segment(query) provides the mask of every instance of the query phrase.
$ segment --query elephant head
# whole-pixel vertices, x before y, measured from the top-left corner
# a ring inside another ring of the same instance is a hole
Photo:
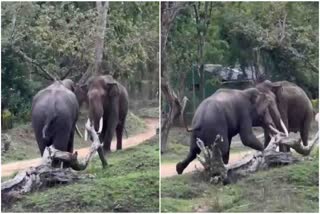
[[[89,112],[89,116],[88,120],[92,123],[96,132],[101,133],[103,129],[103,118],[105,111],[110,109],[116,97],[119,96],[119,87],[117,81],[116,82],[111,75],[107,75],[105,76],[99,76],[92,80],[89,86],[88,92]]]
[[[283,122],[281,118],[281,116],[277,102],[277,97],[281,97],[278,95],[280,95],[283,89],[281,85],[279,84],[272,83],[271,81],[267,80],[264,81],[256,85],[256,88],[262,93],[266,96],[267,96],[270,104],[268,107],[268,113],[269,111],[271,117],[275,124],[276,129],[281,130],[288,136],[288,132],[287,128]],[[273,128],[271,131],[276,132]]]
[[[83,102],[88,103],[88,99],[87,95],[88,91],[88,84],[76,84],[75,86],[75,90],[74,92],[78,101],[80,107],[83,103]]]
[[[258,89],[254,88],[249,88],[251,89],[246,89],[245,92],[249,97],[252,104],[252,108],[251,113],[252,113],[253,125],[260,126],[264,128],[269,130],[270,132],[275,134],[281,132],[277,129],[279,123],[281,128],[282,124],[284,124],[282,120],[278,109],[275,101],[271,95],[260,92]]]
[[[65,87],[73,92],[75,92],[75,84],[72,80],[68,79],[65,79],[60,82],[65,86]]]

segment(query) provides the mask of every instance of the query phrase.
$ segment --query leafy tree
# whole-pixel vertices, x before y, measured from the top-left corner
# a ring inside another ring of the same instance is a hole
[[[5,2],[1,4],[2,20],[2,55],[3,91],[9,96],[14,92],[5,90],[13,87],[9,84],[18,85],[23,85],[29,90],[19,90],[19,97],[26,97],[25,100],[18,98],[14,101],[10,98],[6,106],[13,112],[13,106],[19,106],[15,102],[27,105],[30,112],[31,98],[39,88],[46,86],[54,79],[70,78],[77,82],[86,78],[91,75],[93,70],[99,70],[103,74],[112,74],[128,87],[128,91],[136,93],[144,93],[149,96],[139,96],[155,98],[158,82],[158,76],[159,16],[158,2],[132,2],[122,3],[118,2],[102,3],[101,5],[104,9],[100,10],[95,2]],[[137,79],[142,76],[139,80],[143,80],[142,86],[138,87],[140,83]],[[146,84],[151,90],[143,90]],[[105,29],[104,36],[101,30]]]

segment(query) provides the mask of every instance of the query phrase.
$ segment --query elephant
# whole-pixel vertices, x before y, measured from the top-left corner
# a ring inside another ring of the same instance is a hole
[[[47,147],[53,145],[56,149],[72,153],[73,149],[74,134],[75,130],[81,137],[81,135],[76,126],[76,122],[78,118],[79,110],[79,106],[75,94],[73,93],[74,89],[74,85],[73,81],[69,79],[66,79],[62,81],[56,81],[47,87],[38,92],[34,97],[32,103],[32,125],[41,155],[42,157],[46,146]]]
[[[244,145],[259,151],[263,151],[265,146],[256,138],[253,132],[252,127],[257,125],[269,127],[270,126],[274,127],[275,125],[268,110],[268,106],[272,104],[271,99],[266,95],[253,88],[244,90],[228,89],[219,89],[209,97],[202,101],[197,108],[192,120],[192,130],[186,130],[192,132],[190,140],[190,148],[187,157],[176,165],[176,170],[178,174],[181,174],[191,161],[195,159],[197,154],[201,152],[200,148],[196,145],[196,139],[199,138],[203,141],[206,146],[212,144],[218,134],[224,140],[217,143],[222,155],[222,160],[226,165],[229,161],[229,156],[231,140],[235,135],[240,134],[241,141]],[[182,122],[186,125],[183,118]],[[183,117],[183,109],[182,111],[182,119]]]
[[[113,136],[114,132],[116,132],[117,142],[117,150],[122,150],[122,139],[126,118],[128,111],[128,94],[126,88],[117,81],[113,79],[112,75],[101,75],[95,77],[90,81],[87,94],[89,106],[89,117],[88,119],[93,126],[94,126],[95,130],[99,135],[99,139],[103,144],[103,153],[110,151],[111,143]],[[88,137],[85,131],[85,139]]]
[[[286,133],[291,132],[295,132],[299,131],[304,146],[308,146],[308,139],[309,131],[314,114],[312,104],[307,95],[300,87],[293,83],[286,81],[273,82],[266,80],[255,86],[259,91],[272,97],[273,102],[276,102],[281,117],[284,123],[284,127],[279,125],[279,123],[276,123],[276,128],[280,130],[284,130]],[[269,130],[265,129],[265,148],[270,141],[270,137]],[[290,152],[290,147],[285,145],[280,145],[278,149],[282,152]],[[275,121],[273,113],[271,114],[272,117]]]

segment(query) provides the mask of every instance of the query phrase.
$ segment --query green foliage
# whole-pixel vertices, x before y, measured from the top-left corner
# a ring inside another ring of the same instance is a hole
[[[315,100],[311,100],[313,108],[317,113],[319,110],[319,99],[313,99]]]
[[[1,95],[2,95],[1,105],[2,109],[8,109],[13,113],[15,121],[25,121],[30,120],[30,111],[33,94],[40,88],[33,82],[28,79],[28,74],[24,64],[17,58],[13,57],[13,52],[9,51],[2,51],[1,75],[2,89]]]
[[[310,96],[314,98],[318,97],[318,58],[319,34],[318,30],[319,26],[318,21],[319,12],[318,2],[216,2],[213,5],[210,21],[204,40],[203,51],[204,52],[202,62],[205,64],[220,64],[226,66],[240,66],[241,69],[249,68],[254,70],[257,75],[265,74],[270,80],[286,80],[294,82],[303,88]],[[186,75],[186,72],[190,72],[198,60],[197,52],[199,35],[197,29],[202,26],[197,26],[193,5],[191,2],[177,16],[168,38],[168,50],[169,68],[172,85],[181,93],[185,93],[187,87],[180,87]],[[211,82],[214,84],[220,84],[217,82]]]
[[[97,24],[97,10],[95,2],[4,2],[1,6],[2,20],[1,18],[2,36],[1,40],[2,48],[2,94],[4,99],[1,106],[8,108],[18,120],[25,120],[30,118],[31,100],[35,93],[40,89],[48,85],[51,80],[42,69],[60,78],[67,76],[75,81],[79,80],[95,60],[95,51]],[[104,44],[103,73],[112,74],[127,86],[129,92],[133,91],[141,85],[141,80],[150,80],[150,91],[156,92],[158,77],[158,65],[159,27],[158,2],[128,2],[124,4],[120,2],[111,2],[109,6]],[[25,55],[31,59],[32,63],[28,62],[17,50],[21,50]]]

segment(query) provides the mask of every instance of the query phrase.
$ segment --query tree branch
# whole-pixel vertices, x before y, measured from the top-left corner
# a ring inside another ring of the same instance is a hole
[[[13,48],[14,52],[15,52],[21,56],[28,62],[36,66],[37,67],[44,73],[53,80],[58,80],[58,78],[54,76],[54,75],[47,71],[37,62],[33,59],[28,56],[22,51],[19,48],[15,47]]]

